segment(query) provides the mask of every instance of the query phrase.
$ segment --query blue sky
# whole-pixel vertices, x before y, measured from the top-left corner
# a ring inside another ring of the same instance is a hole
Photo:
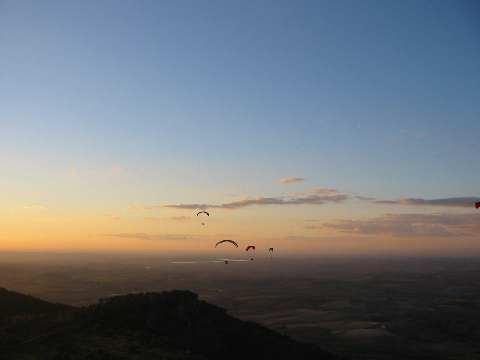
[[[334,189],[330,194],[358,195],[383,200],[403,198],[442,199],[467,197],[470,203],[478,194],[480,146],[480,6],[474,1],[260,1],[107,1],[99,2],[87,1],[3,1],[0,5],[0,186],[5,190],[3,216],[35,220],[40,212],[25,214],[19,208],[41,209],[53,219],[68,210],[69,217],[110,216],[123,220],[122,208],[171,204],[218,204],[250,197],[274,198],[319,189]],[[331,220],[333,215],[353,220],[389,212],[409,213],[418,210],[392,206],[362,208],[358,203],[324,210],[325,206],[295,205],[298,222],[286,236],[296,236],[301,219]],[[262,205],[261,201],[254,208],[269,209],[264,221],[274,223],[292,215],[292,206]],[[164,229],[145,229],[144,218],[138,214],[138,223],[129,227],[137,233],[162,234]],[[77,238],[101,231],[101,225],[76,231]],[[241,207],[225,223],[246,217],[249,207]],[[297,177],[303,180],[281,185],[278,180]],[[438,213],[438,207],[422,208],[422,213]],[[8,236],[15,237],[16,231],[12,225]],[[458,211],[445,205],[442,211]],[[229,199],[212,194],[232,195]]]

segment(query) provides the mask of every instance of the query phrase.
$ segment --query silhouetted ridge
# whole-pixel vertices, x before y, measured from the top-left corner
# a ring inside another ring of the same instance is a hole
[[[209,359],[334,359],[338,358],[311,345],[299,343],[288,337],[254,323],[242,321],[227,314],[226,310],[211,304],[198,300],[197,294],[189,291],[173,291],[158,293],[148,293],[120,296],[100,300],[98,304],[89,307],[83,314],[83,321],[85,326],[101,330],[114,329],[118,331],[134,331],[143,333],[147,342],[165,342],[168,338],[170,345],[181,348],[188,349],[190,353],[201,355]]]
[[[25,315],[55,314],[62,310],[70,309],[72,307],[64,304],[53,303],[36,298],[30,295],[26,295],[5,289],[0,287],[0,319],[8,316]]]
[[[312,360],[317,359],[332,360],[338,357],[315,346],[301,343],[252,322],[244,322],[227,314],[226,310],[198,299],[198,295],[189,291],[176,291],[157,293],[145,293],[124,295],[99,300],[98,304],[87,307],[77,308],[59,304],[54,304],[0,288],[0,293],[4,308],[16,316],[4,316],[0,334],[0,360],[28,359],[35,353],[35,359],[106,360],[146,359],[249,360]]]

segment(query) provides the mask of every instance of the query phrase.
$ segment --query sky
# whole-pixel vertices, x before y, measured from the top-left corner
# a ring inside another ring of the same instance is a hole
[[[241,248],[255,244],[259,253],[274,247],[276,254],[441,254],[480,255],[480,211],[473,206],[480,198],[480,4],[475,1],[108,1],[0,1],[0,11],[0,250],[51,251],[182,251],[215,252],[214,243],[223,239],[234,239]]]

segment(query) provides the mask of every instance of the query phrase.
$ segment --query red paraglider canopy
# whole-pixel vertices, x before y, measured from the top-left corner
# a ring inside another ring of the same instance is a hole
[[[251,249],[255,250],[255,246],[249,246],[246,248],[246,252],[247,251],[251,248]]]
[[[476,202],[475,205],[476,208],[478,209],[480,206],[480,202]]]

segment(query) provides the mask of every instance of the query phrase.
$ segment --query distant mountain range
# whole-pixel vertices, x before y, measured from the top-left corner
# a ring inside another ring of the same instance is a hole
[[[81,359],[88,360],[161,359],[246,360],[265,359],[332,360],[341,358],[312,345],[301,343],[255,323],[242,321],[227,314],[226,310],[198,299],[197,294],[187,291],[154,292],[117,296],[99,300],[98,304],[87,307],[78,308],[56,303],[51,303],[26,295],[0,288],[0,315],[2,322],[0,337],[0,358],[4,360],[28,359],[71,360]]]

